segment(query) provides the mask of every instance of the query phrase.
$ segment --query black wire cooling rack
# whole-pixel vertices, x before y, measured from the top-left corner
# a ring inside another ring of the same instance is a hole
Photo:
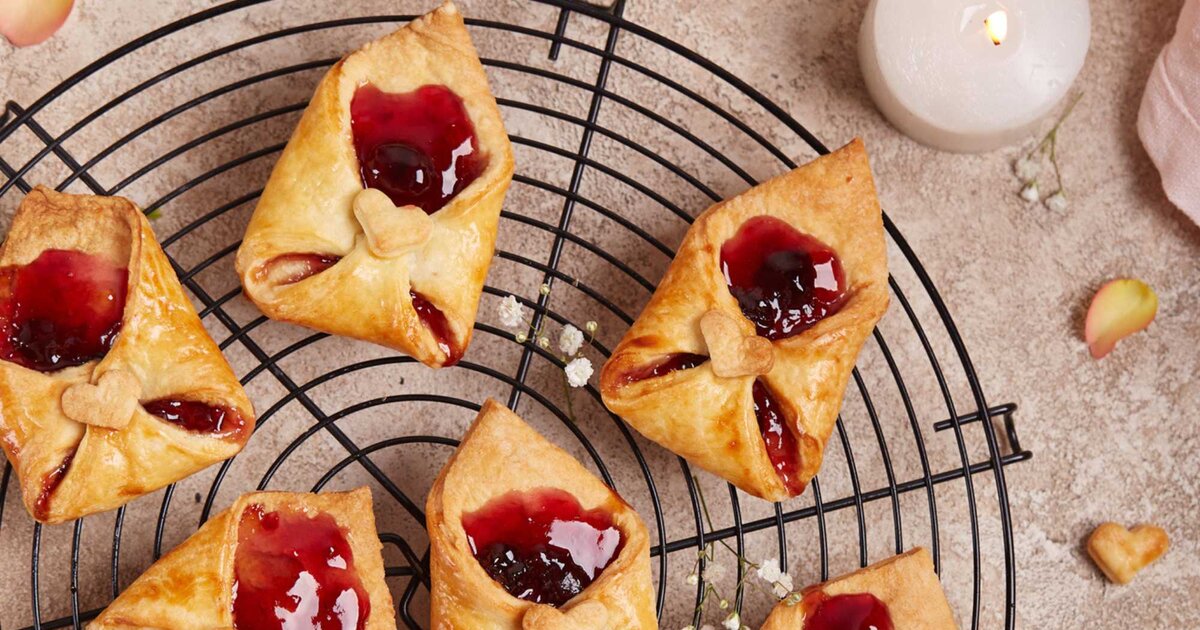
[[[406,357],[265,320],[243,299],[231,264],[243,227],[275,159],[321,73],[341,54],[413,17],[371,13],[367,5],[329,3],[329,15],[289,10],[289,0],[239,0],[212,7],[147,34],[98,59],[28,106],[9,101],[0,122],[0,208],[9,214],[32,184],[57,181],[59,190],[127,195],[144,204],[179,277],[257,404],[260,428],[242,455],[120,509],[57,527],[35,526],[21,508],[12,468],[6,465],[0,491],[0,552],[9,556],[0,576],[18,608],[1,610],[5,627],[79,628],[152,562],[239,494],[254,489],[318,490],[366,483],[374,488],[388,577],[402,624],[419,629],[427,618],[427,547],[422,506],[430,481],[486,395],[500,397],[592,467],[641,512],[651,531],[658,612],[665,628],[702,623],[695,608],[705,585],[684,582],[704,544],[722,540],[744,555],[781,557],[800,586],[922,544],[930,548],[962,625],[1013,628],[1016,620],[1016,565],[1004,467],[1032,456],[1020,446],[1010,404],[989,406],[962,339],[931,279],[894,224],[885,217],[892,263],[892,307],[861,356],[821,474],[804,496],[774,506],[742,494],[637,436],[601,406],[595,387],[562,394],[555,355],[488,323],[497,299],[513,293],[534,313],[535,324],[602,322],[592,361],[600,363],[645,302],[688,224],[707,205],[828,150],[805,126],[729,71],[624,16],[625,2],[603,7],[558,0],[464,9],[517,150],[517,167],[472,347],[461,364],[433,375]],[[749,624],[764,617],[770,600],[726,576],[723,585]],[[114,114],[145,123],[126,129]],[[720,561],[742,570],[731,553]]]

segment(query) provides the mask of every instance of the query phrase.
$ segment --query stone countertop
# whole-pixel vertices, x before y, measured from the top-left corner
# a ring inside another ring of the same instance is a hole
[[[831,146],[861,136],[870,150],[883,206],[919,256],[954,316],[991,403],[1016,402],[1015,423],[1032,460],[1005,467],[1014,528],[1018,627],[1188,627],[1200,621],[1193,594],[1200,590],[1197,462],[1200,434],[1192,423],[1200,405],[1200,229],[1167,201],[1134,129],[1137,110],[1150,65],[1172,32],[1182,0],[1094,0],[1092,46],[1077,85],[1084,97],[1061,131],[1059,151],[1071,207],[1061,215],[1019,200],[1011,165],[1022,149],[1016,146],[980,156],[931,151],[901,135],[873,108],[858,70],[855,41],[866,1],[816,0],[716,2],[630,0],[625,16],[710,58],[770,98]],[[123,42],[211,5],[199,0],[164,3],[82,0],[65,26],[49,43],[21,50],[0,46],[0,97],[26,106],[71,74]],[[1091,360],[1082,341],[1082,318],[1093,291],[1106,280],[1123,275],[1142,278],[1158,291],[1160,312],[1150,330],[1129,339],[1102,361]],[[1158,523],[1172,536],[1170,553],[1127,586],[1109,585],[1087,559],[1082,541],[1103,520]],[[0,551],[17,560],[0,567],[0,625],[13,628],[31,623],[28,553],[34,538],[13,480],[5,502]],[[166,67],[180,50],[208,50],[233,35],[248,36],[327,12],[321,0],[292,0],[286,13],[259,7],[239,19],[161,46],[146,67]],[[970,626],[970,543],[961,498],[938,489],[944,580],[962,626]],[[215,501],[220,508],[257,483],[263,469],[302,427],[304,414],[290,405],[280,411],[276,435],[256,435]],[[355,33],[351,41],[318,37],[305,47],[278,47],[259,54],[232,55],[195,80],[212,79],[338,54],[382,30]],[[81,547],[80,598],[85,611],[110,599],[112,515],[89,518]],[[41,581],[44,620],[69,613],[70,527],[44,529]],[[119,584],[125,587],[151,559],[152,524],[163,498],[160,491],[131,504]],[[995,553],[999,532],[985,516],[982,627],[1000,627],[1004,570]],[[345,452],[329,439],[283,468],[272,488],[306,489]],[[528,20],[549,31],[555,15],[509,2],[464,2],[466,15]],[[391,466],[423,461],[402,476],[418,498],[447,454],[437,449],[383,459]],[[689,624],[692,596],[682,589],[687,561],[673,560],[665,628]],[[168,520],[164,550],[195,530],[193,498],[209,488],[206,482],[180,486],[175,500],[189,516]],[[103,118],[107,127],[129,129],[167,108],[170,89]],[[238,222],[196,235],[178,254],[194,263],[240,235]],[[466,397],[505,396],[508,388],[483,385],[455,389],[407,367],[402,384]],[[537,276],[498,261],[488,283],[536,298]],[[789,568],[802,584],[817,578],[801,533],[789,533]],[[95,105],[77,96],[62,112],[47,111],[41,123],[57,133]],[[411,418],[419,428],[456,437],[472,414],[458,409],[451,427],[439,427],[433,413],[420,407]],[[148,160],[137,149],[92,171],[111,183]],[[371,390],[370,381],[394,377],[375,373],[327,394],[329,401],[354,402]],[[595,58],[566,50],[557,69],[592,81]],[[153,138],[159,152],[200,134],[185,121]],[[213,207],[201,200],[176,202],[156,227],[163,234],[179,228],[190,204]],[[889,555],[890,510],[865,517],[887,525],[870,547],[871,561]],[[568,34],[603,47],[600,25],[576,17]],[[582,426],[614,432],[593,400],[579,408]],[[288,368],[309,378],[328,369],[321,357],[295,356]],[[676,485],[661,486],[666,514],[691,514]],[[180,183],[178,178],[123,191],[143,203]],[[260,413],[282,395],[278,384],[250,383]],[[513,370],[512,350],[477,335],[475,356],[494,352]],[[164,168],[192,175],[217,163],[186,156]],[[263,328],[264,345],[281,348],[303,334]],[[549,162],[533,169],[565,184],[571,161]],[[850,568],[857,553],[832,544],[832,572]],[[757,625],[768,607],[762,595],[748,598],[745,622]],[[212,270],[214,285],[235,286],[230,257]],[[228,104],[230,109],[262,111],[272,94]],[[581,113],[586,113],[586,98],[566,93],[549,95]],[[834,519],[830,538],[853,537],[854,521]],[[652,101],[655,95],[614,75],[616,88]],[[81,133],[73,151],[87,156],[103,145]],[[295,121],[293,116],[262,133],[278,143]],[[520,78],[492,77],[499,91],[520,93]],[[910,522],[906,544],[924,544],[927,527]],[[344,352],[353,360],[387,355],[356,344]],[[996,501],[986,475],[977,475],[981,504]],[[241,374],[254,361],[235,346],[229,357]],[[252,308],[239,299],[229,309],[242,322],[253,320]],[[509,129],[531,134],[533,118],[513,115]],[[735,194],[745,184],[716,176],[715,190]],[[812,156],[793,138],[783,149],[800,162]],[[319,71],[299,79],[292,96],[308,93]],[[740,113],[748,106],[717,90],[717,101]],[[361,13],[395,12],[393,3],[369,2]],[[477,41],[484,54],[507,45],[486,35]],[[495,300],[485,296],[479,319],[493,322]],[[601,338],[610,348],[620,336],[615,319]],[[643,266],[652,282],[661,275],[665,260]],[[662,228],[663,240],[673,247],[683,228]],[[904,514],[920,514],[925,504],[905,497]],[[389,422],[386,412],[367,410],[363,415],[374,424]],[[635,311],[648,295],[640,292],[621,303]],[[630,56],[648,43],[624,36]],[[402,12],[420,12],[429,2],[404,2]],[[247,176],[261,183],[271,159]],[[8,194],[1,208],[10,217],[17,195]],[[772,545],[752,540],[749,548],[766,555]],[[687,198],[693,217],[708,201]],[[113,71],[144,75],[147,69],[125,65]],[[780,170],[766,159],[754,176]],[[510,193],[509,206],[538,198]],[[704,480],[712,499],[724,488]],[[548,416],[544,410],[518,408],[531,416]],[[558,216],[556,205],[545,210],[550,223]],[[356,426],[366,441],[376,429]],[[421,536],[411,523],[395,529]],[[234,217],[244,223],[249,206]]]

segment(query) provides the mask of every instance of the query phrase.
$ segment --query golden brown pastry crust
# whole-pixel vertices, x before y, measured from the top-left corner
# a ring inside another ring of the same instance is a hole
[[[432,627],[436,630],[563,630],[648,629],[657,627],[652,595],[647,532],[639,516],[619,496],[566,452],[551,444],[504,406],[489,399],[432,487],[425,507],[431,547]],[[461,516],[478,509],[491,499],[511,491],[529,491],[550,486],[568,491],[577,498],[584,509],[604,507],[624,536],[624,545],[618,555],[587,588],[560,609],[515,598],[489,577],[471,552]]]
[[[273,171],[250,222],[235,262],[247,296],[269,317],[394,348],[436,368],[449,360],[410,303],[410,286],[444,313],[457,348],[465,350],[470,340],[482,287],[492,255],[501,206],[514,170],[511,147],[483,69],[457,8],[449,3],[347,56],[326,73]],[[356,87],[368,81],[386,93],[405,93],[427,84],[443,84],[461,97],[489,163],[483,173],[433,216],[430,239],[400,256],[375,256],[353,209],[354,199],[363,188],[351,135],[349,106]],[[291,284],[272,284],[263,270],[275,257],[294,253],[334,254],[343,258],[325,271]]]
[[[919,547],[856,571],[804,589],[805,595],[818,590],[829,596],[860,593],[870,593],[886,604],[896,630],[957,630],[957,626],[927,550]],[[785,601],[777,605],[760,630],[802,630],[806,612],[804,602],[790,605]]]
[[[259,504],[267,511],[283,508],[308,514],[327,513],[345,530],[357,573],[372,607],[365,626],[366,630],[390,630],[396,628],[391,597],[385,581],[380,542],[376,531],[370,491],[366,487],[347,492],[314,494],[308,493],[258,492],[241,495],[228,510],[213,517],[184,542],[152,565],[98,616],[88,627],[92,630],[125,628],[159,628],[177,630],[207,630],[233,627],[232,604],[233,569],[241,515],[248,506]]]
[[[755,416],[752,394],[754,375],[718,377],[710,361],[695,368],[631,383],[627,375],[674,353],[710,354],[699,321],[711,310],[722,312],[738,323],[744,336],[754,335],[754,328],[728,289],[720,265],[720,248],[748,218],[771,215],[830,246],[839,256],[846,276],[848,298],[840,310],[797,336],[773,342],[774,359],[763,379],[790,418],[800,451],[800,478],[806,485],[820,467],[824,446],[833,428],[856,356],[888,305],[886,248],[882,219],[865,148],[858,139],[842,149],[713,206],[693,223],[653,296],[601,371],[601,392],[606,405],[646,437],[756,496],[777,501],[790,496],[768,458]]]
[[[1119,584],[1128,584],[1143,569],[1160,558],[1169,549],[1169,538],[1165,530],[1155,525],[1141,524],[1134,527],[1130,530],[1121,525],[1109,521],[1099,525],[1088,538],[1086,547],[1089,555],[1095,564],[1110,581]]]
[[[22,201],[0,255],[0,267],[28,264],[46,249],[72,249],[99,256],[130,270],[122,329],[104,359],[45,374],[7,361],[0,361],[0,442],[19,478],[25,507],[39,522],[57,523],[117,507],[239,452],[254,428],[254,410],[235,374],[203,327],[141,210],[124,198],[61,194],[39,186]],[[133,375],[140,386],[140,401],[181,397],[234,408],[245,420],[245,429],[234,436],[220,438],[187,432],[136,407],[127,426],[114,430],[70,420],[62,409],[63,392],[74,383],[96,383],[104,374],[117,371]],[[45,479],[74,452],[60,484],[38,509]]]

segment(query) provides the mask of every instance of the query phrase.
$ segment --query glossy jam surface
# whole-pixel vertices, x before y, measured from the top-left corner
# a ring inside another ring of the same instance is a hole
[[[431,332],[437,341],[440,348],[447,358],[443,366],[450,366],[456,364],[461,358],[463,350],[454,343],[453,335],[448,322],[443,312],[422,295],[410,289],[410,296],[414,309],[424,324]]]
[[[452,90],[440,85],[427,85],[407,93],[385,93],[369,83],[357,88],[351,103],[351,128],[363,186],[384,191],[396,206],[417,205],[431,215],[441,208],[482,173],[488,164],[480,150],[473,126],[462,101]]]
[[[778,219],[771,217],[756,217],[745,222],[733,237],[723,244],[721,250],[721,264],[729,288],[747,318],[753,322],[759,335],[773,340],[786,338],[801,333],[822,319],[837,312],[844,302],[846,285],[841,263],[833,250],[816,239],[800,232]]]
[[[66,474],[76,453],[72,452],[64,458],[61,464],[52,471],[44,478],[41,491],[38,496],[35,502],[34,509],[35,517],[43,519],[49,516],[49,507],[50,499],[53,493],[61,483]]]
[[[228,437],[242,434],[246,429],[245,419],[234,409],[222,406],[215,406],[197,401],[163,398],[143,403],[143,408],[149,413],[190,432],[207,434],[216,437]]]
[[[464,515],[463,524],[474,555],[486,572],[510,594],[524,600],[556,606],[561,606],[588,586],[619,553],[624,541],[622,533],[613,523],[610,514],[602,509],[584,510],[574,496],[562,490],[545,488],[529,492],[511,492],[491,500],[476,512]]]
[[[627,382],[635,382],[665,375],[675,371],[691,369],[701,365],[709,360],[709,356],[686,353],[676,353],[668,356],[660,361],[629,372],[625,377]]]
[[[796,438],[787,425],[783,410],[766,385],[761,381],[755,380],[752,390],[755,412],[766,450],[773,467],[790,494],[797,495],[804,491],[804,484],[798,476],[799,462],[799,452]]]
[[[887,605],[874,596],[868,593],[838,595],[830,597],[819,591],[815,591],[804,596],[803,605],[806,612],[803,630],[893,630],[894,626]]]
[[[27,265],[0,269],[0,358],[39,371],[48,372],[79,365],[101,358],[108,352],[120,331],[126,298],[128,269],[113,265],[100,257],[71,250],[46,250]]]
[[[234,627],[243,630],[343,630],[364,628],[370,611],[370,603],[355,568],[353,556],[345,532],[329,514],[319,513],[312,519],[302,513],[284,510],[267,512],[261,505],[250,505],[242,514],[238,530],[238,545],[234,557],[233,612]]]
[[[264,265],[260,273],[266,277],[271,284],[280,285],[293,284],[324,271],[336,264],[342,258],[331,254],[305,253],[293,253],[277,256]]]

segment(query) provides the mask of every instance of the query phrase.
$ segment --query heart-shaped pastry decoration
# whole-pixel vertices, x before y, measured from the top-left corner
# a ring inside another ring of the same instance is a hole
[[[414,205],[396,207],[384,192],[376,189],[367,188],[359,192],[354,198],[353,207],[354,213],[364,232],[369,250],[375,256],[381,258],[394,258],[426,243],[432,235],[433,222],[429,215],[419,207]]]
[[[1121,584],[1128,584],[1139,571],[1155,561],[1167,551],[1169,544],[1168,536],[1162,528],[1152,525],[1137,525],[1131,531],[1116,523],[1104,522],[1096,528],[1087,541],[1087,550],[1094,562],[1110,581]]]
[[[522,627],[526,630],[588,630],[608,627],[609,617],[606,606],[598,601],[583,601],[564,612],[554,607],[542,605],[531,607],[522,619]]]
[[[96,384],[84,383],[77,383],[70,386],[64,391],[60,402],[64,414],[72,420],[89,425],[113,429],[123,429],[128,425],[138,404],[138,400],[141,394],[141,385],[134,375],[126,371],[117,369],[106,372],[100,376]]]
[[[720,377],[734,377],[767,374],[774,365],[773,347],[770,341],[755,334],[744,335],[741,328],[733,317],[721,311],[715,309],[707,312],[700,319],[701,332],[709,351],[710,361],[714,373]]]

